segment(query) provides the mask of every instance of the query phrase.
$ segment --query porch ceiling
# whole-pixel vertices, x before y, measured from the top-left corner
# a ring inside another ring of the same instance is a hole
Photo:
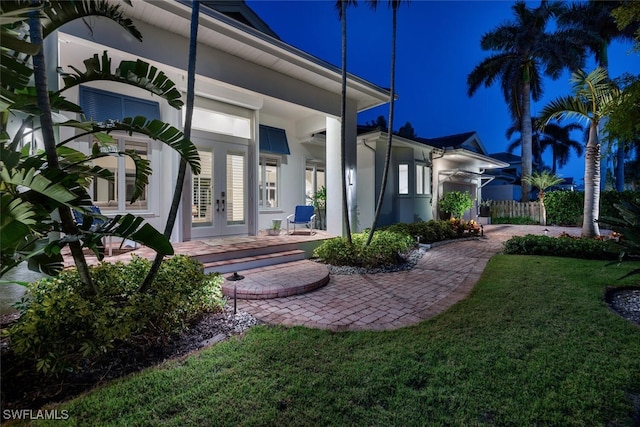
[[[206,13],[201,13],[199,39],[204,44],[334,93],[341,93],[341,73],[339,68],[296,48],[236,21],[218,12],[207,9]],[[140,0],[133,3],[134,7],[126,10],[127,16],[163,28],[167,31],[189,38],[191,8],[174,0]],[[357,101],[359,112],[388,102],[389,91],[356,76],[349,74],[348,85],[348,96]]]

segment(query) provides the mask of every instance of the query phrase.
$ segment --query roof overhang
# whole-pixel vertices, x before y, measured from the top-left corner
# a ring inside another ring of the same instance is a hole
[[[238,57],[336,94],[341,94],[341,69],[327,62],[209,8],[201,8],[200,21],[199,42]],[[177,0],[140,0],[133,3],[133,8],[126,10],[128,16],[189,39],[191,8]],[[347,97],[355,101],[359,112],[381,105],[389,102],[390,91],[352,74],[348,74],[347,85]]]
[[[470,171],[461,169],[450,169],[448,170],[442,170],[438,171],[438,179],[439,183],[446,181],[464,182],[473,183],[480,182],[480,187],[483,187],[495,179],[495,176],[486,174],[479,172]]]
[[[480,170],[503,168],[508,167],[510,164],[475,152],[460,148],[456,149],[446,148],[442,154],[442,158],[448,160],[453,163],[461,165],[461,167],[467,170],[476,168]]]

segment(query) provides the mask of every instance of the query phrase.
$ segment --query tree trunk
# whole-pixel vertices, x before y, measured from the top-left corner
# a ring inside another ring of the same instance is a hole
[[[352,245],[351,227],[350,220],[347,191],[348,190],[346,178],[346,128],[345,124],[346,120],[346,100],[347,78],[347,13],[346,0],[341,0],[341,11],[342,61],[341,100],[341,138],[340,142],[342,197],[342,213],[346,237],[348,245]]]
[[[365,246],[369,246],[373,238],[377,225],[383,204],[388,178],[388,173],[391,160],[393,133],[394,110],[395,102],[395,72],[396,52],[397,12],[398,4],[394,2],[392,5],[392,42],[391,65],[390,105],[389,111],[387,148],[386,153],[380,192],[378,198],[371,228]]]
[[[600,180],[600,147],[598,139],[598,123],[594,121],[590,124],[589,137],[585,152],[585,173],[584,177],[585,193],[583,213],[582,237],[587,238],[592,238],[600,235],[598,224],[594,221],[598,220],[599,212]]]
[[[56,147],[56,143],[53,124],[51,107],[49,98],[45,62],[41,21],[38,10],[29,13],[29,22],[31,43],[40,46],[38,53],[33,56],[34,80],[38,107],[41,113],[40,122],[44,146],[49,169],[60,169]],[[83,253],[81,242],[73,241],[68,244],[81,281],[91,294],[96,294],[97,290],[89,272],[89,268]],[[68,235],[78,235],[78,229],[70,209],[63,205],[58,208],[62,231]]]
[[[198,28],[199,22],[199,12],[200,4],[199,0],[192,1],[191,27],[187,83],[187,91],[186,114],[185,123],[183,131],[186,140],[190,140],[194,104],[195,84],[195,76]],[[182,197],[187,168],[187,161],[181,157],[173,197],[164,232],[165,237],[170,238],[176,221],[178,211]],[[158,272],[164,256],[157,253],[151,268],[138,292],[144,292],[151,288],[151,286]]]
[[[530,84],[528,81],[523,84],[522,92],[522,127],[521,131],[522,141],[522,156],[522,178],[532,175],[532,126],[530,110]],[[531,184],[522,180],[521,185],[521,200],[527,203],[530,199]]]

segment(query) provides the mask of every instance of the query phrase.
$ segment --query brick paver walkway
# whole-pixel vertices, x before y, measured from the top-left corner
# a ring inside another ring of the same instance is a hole
[[[332,275],[328,285],[310,293],[290,297],[264,300],[248,300],[238,301],[238,309],[249,313],[261,320],[271,324],[296,325],[340,331],[347,330],[389,330],[411,325],[439,314],[468,295],[478,280],[489,259],[501,250],[502,242],[514,235],[545,234],[556,236],[563,232],[580,233],[580,229],[566,229],[558,227],[523,226],[508,226],[494,225],[485,227],[485,238],[454,242],[429,249],[411,271],[378,274]]]

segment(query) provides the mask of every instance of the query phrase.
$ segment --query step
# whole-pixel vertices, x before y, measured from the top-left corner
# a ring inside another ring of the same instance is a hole
[[[286,263],[293,261],[303,260],[305,257],[305,252],[302,250],[290,250],[288,251],[274,252],[252,256],[248,256],[237,258],[214,261],[204,263],[204,270],[206,273],[213,272],[218,272],[223,274],[233,272],[241,272],[245,270]]]
[[[241,244],[214,246],[204,254],[196,255],[194,257],[204,264],[240,258],[246,258],[272,254],[272,253],[293,251],[298,249],[297,243],[285,243],[276,245],[263,243],[256,247],[256,241],[249,244]]]
[[[329,270],[326,265],[308,260],[303,260],[253,269],[240,272],[244,279],[236,281],[224,280],[222,287],[223,295],[233,299],[235,292],[236,299],[264,299],[288,297],[313,291],[326,285],[330,280]]]

